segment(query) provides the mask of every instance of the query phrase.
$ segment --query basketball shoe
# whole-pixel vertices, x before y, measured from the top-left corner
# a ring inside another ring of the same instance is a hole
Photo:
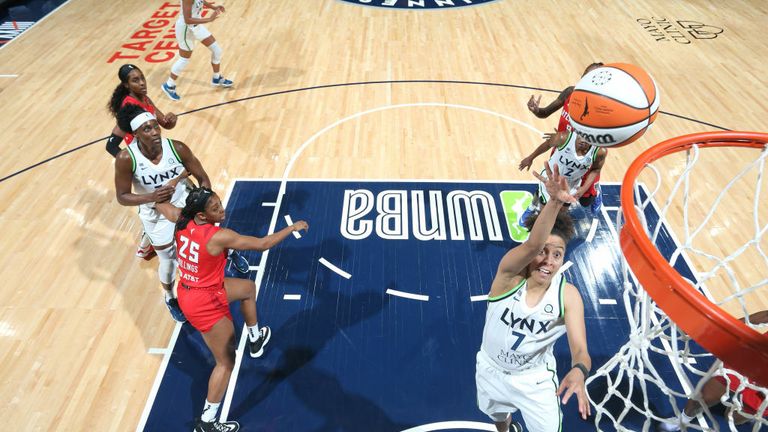
[[[143,232],[136,252],[136,256],[145,260],[149,260],[156,256],[156,253],[151,243],[149,237]]]
[[[530,206],[526,208],[526,209],[519,218],[518,223],[521,227],[527,230],[528,229],[525,224],[526,220],[532,215],[534,214],[535,210],[533,207]]]
[[[165,94],[171,99],[175,101],[177,101],[181,99],[180,95],[176,92],[176,86],[168,86],[167,82],[162,84],[162,89]]]
[[[523,428],[518,422],[512,421],[509,427],[508,431],[511,432],[524,432],[524,430]]]
[[[249,263],[246,258],[243,257],[238,251],[234,250],[230,250],[228,257],[231,264],[239,273],[244,274],[248,274],[250,270],[249,267]]]
[[[227,79],[222,76],[221,76],[217,78],[216,77],[212,78],[212,85],[214,86],[229,87],[233,86],[233,81]]]
[[[235,421],[227,421],[222,423],[217,420],[212,421],[214,422],[208,422],[198,421],[194,429],[194,432],[234,432],[239,431],[240,427],[239,423]]]
[[[176,321],[182,323],[186,322],[186,318],[178,303],[178,300],[175,298],[165,299],[166,306],[167,306],[172,317]]]
[[[271,336],[271,331],[269,327],[265,326],[260,329],[259,333],[259,337],[253,342],[251,342],[249,337],[247,344],[250,356],[253,358],[258,358],[262,356],[264,351],[264,348],[270,340]]]

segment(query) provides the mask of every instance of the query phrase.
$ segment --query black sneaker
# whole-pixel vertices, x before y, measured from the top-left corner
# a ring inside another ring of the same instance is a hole
[[[208,422],[198,421],[194,429],[194,432],[234,432],[239,431],[240,427],[239,423],[235,421],[227,421],[222,423],[217,420],[212,421],[214,422]]]
[[[165,300],[166,306],[167,306],[172,317],[176,321],[182,323],[186,322],[185,316],[180,307],[176,298],[173,298]]]
[[[512,421],[509,427],[509,432],[524,432],[524,430],[523,428],[518,422]]]
[[[258,358],[262,356],[264,351],[264,347],[266,346],[270,339],[271,335],[270,327],[266,326],[261,328],[259,332],[259,336],[255,342],[251,342],[249,337],[248,340],[248,344],[247,344],[250,356],[253,358]]]
[[[235,250],[231,250],[228,257],[232,265],[239,273],[244,274],[249,274],[250,270],[249,263],[246,258],[242,256],[239,252]]]

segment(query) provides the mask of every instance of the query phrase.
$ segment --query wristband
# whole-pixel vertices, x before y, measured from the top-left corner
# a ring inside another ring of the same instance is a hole
[[[572,369],[577,368],[583,373],[585,379],[589,377],[589,371],[586,366],[581,363],[577,363],[572,366]]]

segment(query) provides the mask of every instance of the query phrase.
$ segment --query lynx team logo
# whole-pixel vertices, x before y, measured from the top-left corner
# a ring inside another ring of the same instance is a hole
[[[406,9],[432,9],[451,8],[469,6],[493,2],[498,0],[342,0],[344,2],[376,7]]]

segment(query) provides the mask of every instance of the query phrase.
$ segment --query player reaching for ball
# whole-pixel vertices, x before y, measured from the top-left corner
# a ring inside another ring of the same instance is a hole
[[[593,212],[599,211],[599,204],[595,205],[596,196],[583,196],[599,176],[607,156],[607,149],[593,146],[580,137],[575,131],[561,132],[551,136],[541,144],[527,157],[519,165],[520,170],[529,169],[535,158],[551,149],[553,150],[549,159],[548,165],[558,167],[561,174],[568,184],[570,194],[584,207],[590,206]],[[524,226],[528,218],[550,199],[544,184],[540,182],[539,187],[531,203],[519,219],[519,225]],[[540,174],[546,178],[546,170]],[[563,207],[567,209],[567,202]]]
[[[553,135],[560,132],[568,132],[572,130],[570,113],[568,107],[571,95],[574,90],[575,86],[569,86],[560,92],[557,98],[544,108],[540,107],[541,95],[537,98],[532,95],[527,104],[528,109],[537,117],[542,119],[547,118],[559,110],[561,110],[558,126],[555,133],[548,133],[544,134],[544,140],[548,139]],[[593,184],[585,191],[584,195],[580,197],[580,201],[584,200],[588,200],[592,203],[591,208],[593,213],[598,212],[602,202],[602,197],[599,182],[600,177],[599,174],[595,177]],[[593,70],[603,66],[603,62],[595,62],[586,67],[581,77],[583,77]],[[529,165],[534,161],[524,159],[521,163],[521,167],[525,165]]]
[[[557,432],[562,430],[562,414],[560,406],[575,395],[581,417],[585,420],[591,411],[584,383],[591,368],[591,358],[588,352],[583,301],[577,288],[566,281],[564,272],[559,272],[563,265],[567,245],[574,232],[573,222],[568,213],[559,211],[562,206],[575,200],[565,179],[561,176],[557,164],[552,169],[546,164],[544,175],[534,174],[542,183],[550,198],[538,215],[529,219],[530,236],[525,242],[509,250],[501,259],[488,296],[488,305],[480,350],[476,356],[476,378],[477,398],[479,409],[491,418],[498,432],[522,432],[521,424],[511,421],[510,413],[521,411],[528,432]],[[558,385],[557,368],[552,346],[566,332],[572,360],[570,368]]]

